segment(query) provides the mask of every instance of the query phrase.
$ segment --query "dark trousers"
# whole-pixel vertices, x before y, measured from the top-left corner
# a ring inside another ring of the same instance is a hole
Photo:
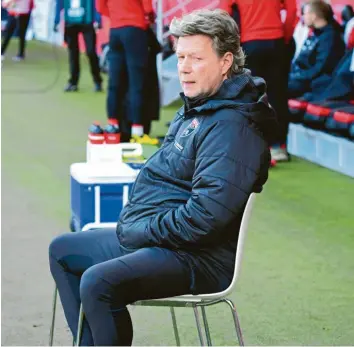
[[[144,87],[145,79],[147,74],[148,52],[148,47],[147,34],[145,30],[134,27],[123,27],[121,28],[113,28],[110,30],[108,59],[109,61],[109,73],[107,104],[107,112],[108,118],[115,118],[119,120],[122,116],[124,99],[127,102],[124,114],[127,114],[129,123],[143,124],[143,115]]]
[[[120,246],[115,229],[104,229],[64,234],[54,239],[49,247],[49,254],[50,270],[57,285],[66,318],[73,335],[76,337],[80,302],[82,301],[85,317],[81,345],[115,346],[122,345],[131,345],[133,336],[132,322],[126,306],[138,300],[161,298],[186,294],[190,292],[190,274],[186,264],[179,260],[179,256],[173,251],[161,248],[144,248],[134,251],[126,250]]]
[[[279,124],[279,130],[277,140],[270,145],[279,144],[286,144],[289,122],[289,115],[287,95],[289,63],[285,46],[284,39],[277,39],[275,40],[258,40],[246,42],[243,44],[243,48],[246,54],[246,68],[250,69],[253,75],[261,77],[266,81],[268,98],[270,103],[276,112]]]
[[[70,76],[69,83],[76,85],[78,84],[80,73],[80,62],[79,39],[79,34],[82,33],[83,35],[86,51],[87,56],[89,61],[91,73],[95,83],[101,83],[102,79],[100,73],[99,62],[98,57],[96,51],[96,34],[94,28],[92,24],[88,25],[73,25],[65,27],[64,39],[67,44],[68,48],[69,56]]]
[[[26,33],[29,24],[30,14],[24,14],[16,17],[14,16],[9,16],[7,24],[5,30],[5,34],[3,38],[1,49],[1,54],[4,55],[10,41],[10,40],[16,29],[18,26],[19,43],[18,56],[21,57],[25,57]]]

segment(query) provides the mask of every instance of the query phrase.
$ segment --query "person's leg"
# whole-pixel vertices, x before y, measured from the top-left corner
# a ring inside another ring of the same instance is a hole
[[[288,81],[291,68],[292,61],[293,61],[296,49],[296,44],[294,38],[292,38],[289,43],[285,44],[285,68],[284,66],[286,79]]]
[[[12,36],[16,28],[17,22],[17,20],[15,16],[9,16],[8,19],[5,29],[5,34],[2,41],[1,52],[2,57],[4,55],[9,43]]]
[[[148,50],[148,43],[146,31],[142,29],[133,27],[126,27],[122,33],[122,39],[124,47],[124,52],[127,66],[128,82],[127,105],[127,113],[130,121],[133,125],[132,130],[134,136],[134,124],[140,126],[141,132],[135,134],[139,136],[143,135],[143,112],[144,90],[145,80],[147,76]]]
[[[78,40],[79,30],[77,26],[66,26],[64,35],[68,48],[68,52],[70,72],[69,85],[76,86],[78,85],[79,78],[80,72],[79,49],[79,45]]]
[[[107,117],[119,120],[121,119],[123,110],[124,110],[123,105],[126,88],[126,81],[124,77],[126,70],[126,63],[123,48],[120,37],[120,33],[122,29],[111,29],[110,32],[109,44],[108,61],[109,63],[108,76],[107,107]]]
[[[100,72],[99,63],[99,61],[96,50],[96,33],[92,24],[90,25],[84,26],[82,30],[86,49],[86,53],[89,60],[90,68],[93,79],[95,84],[101,86],[102,80]]]
[[[106,229],[102,230],[70,233],[61,235],[55,238],[50,245],[49,250],[49,257],[50,269],[57,286],[68,324],[74,337],[76,337],[80,303],[80,294],[79,290],[81,277],[82,273],[90,267],[98,263],[121,256],[123,253],[120,248],[115,229]],[[82,344],[87,345],[93,345],[92,336],[87,322],[85,322],[83,331]]]
[[[18,20],[19,24],[19,49],[17,57],[22,58],[26,57],[25,56],[26,35],[26,34],[30,18],[30,14],[26,14],[24,15],[20,15]]]
[[[276,112],[279,124],[279,131],[277,139],[273,145],[279,145],[285,150],[286,146],[289,123],[290,115],[289,115],[287,91],[288,79],[288,68],[289,62],[286,53],[286,48],[283,39],[279,39],[277,40],[270,40],[271,44],[269,54],[270,58],[267,62],[266,70],[267,78],[267,91],[270,104],[273,106]],[[286,152],[284,151],[283,160],[288,160]]]
[[[273,139],[269,146],[276,147],[275,151],[272,147],[272,159],[276,160],[285,161],[289,159],[285,146],[288,129],[289,117],[287,102],[287,79],[285,70],[286,64],[284,55],[285,51],[283,39],[277,40],[261,40],[246,42],[243,47],[246,54],[246,67],[250,68],[252,75],[261,77],[265,80],[267,87],[267,93],[269,102],[275,110],[277,116],[279,127],[275,132]]]
[[[246,62],[245,67],[250,70],[253,76],[261,77],[265,79],[264,70],[264,65],[266,57],[267,51],[264,46],[264,41],[255,40],[253,41],[245,42],[242,47],[246,55]]]
[[[272,65],[273,53],[272,51],[273,47],[271,40],[257,40],[244,43],[243,48],[245,52],[246,56],[246,68],[250,69],[253,76],[261,77],[265,80],[267,88],[267,94],[269,103],[271,104],[277,114],[279,111],[277,105],[276,94],[275,89],[276,83],[274,80],[279,77],[280,73],[278,71],[276,76],[272,76],[272,71],[270,67]],[[279,129],[274,129],[274,134],[272,138],[272,142],[268,144],[272,146],[274,141],[278,141],[279,135]],[[280,72],[280,66],[279,69]]]
[[[144,248],[127,255],[95,265],[83,273],[80,288],[80,293],[84,311],[93,335],[94,345],[105,346],[132,345],[133,329],[127,306],[128,305],[140,300],[163,298],[186,294],[190,292],[191,278],[189,268],[179,260],[176,253],[167,249],[155,247],[151,248]],[[210,284],[210,292],[215,291]]]

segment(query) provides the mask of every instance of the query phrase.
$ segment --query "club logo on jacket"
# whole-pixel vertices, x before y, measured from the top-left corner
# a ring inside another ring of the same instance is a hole
[[[190,135],[198,128],[200,123],[199,122],[195,117],[191,122],[183,132],[181,135],[181,137],[186,137]]]

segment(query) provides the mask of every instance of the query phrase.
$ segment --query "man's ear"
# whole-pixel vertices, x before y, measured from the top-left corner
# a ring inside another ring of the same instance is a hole
[[[231,52],[226,52],[222,59],[223,64],[222,69],[222,74],[225,75],[229,73],[229,69],[230,70],[233,63],[234,56],[233,55]]]

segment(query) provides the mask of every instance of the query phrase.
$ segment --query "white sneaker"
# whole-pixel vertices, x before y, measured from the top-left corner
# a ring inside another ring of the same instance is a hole
[[[15,62],[19,62],[24,60],[24,57],[19,56],[15,56],[11,59]]]
[[[286,149],[284,148],[271,148],[271,159],[277,161],[275,162],[280,162],[289,161],[290,159],[290,157]]]

